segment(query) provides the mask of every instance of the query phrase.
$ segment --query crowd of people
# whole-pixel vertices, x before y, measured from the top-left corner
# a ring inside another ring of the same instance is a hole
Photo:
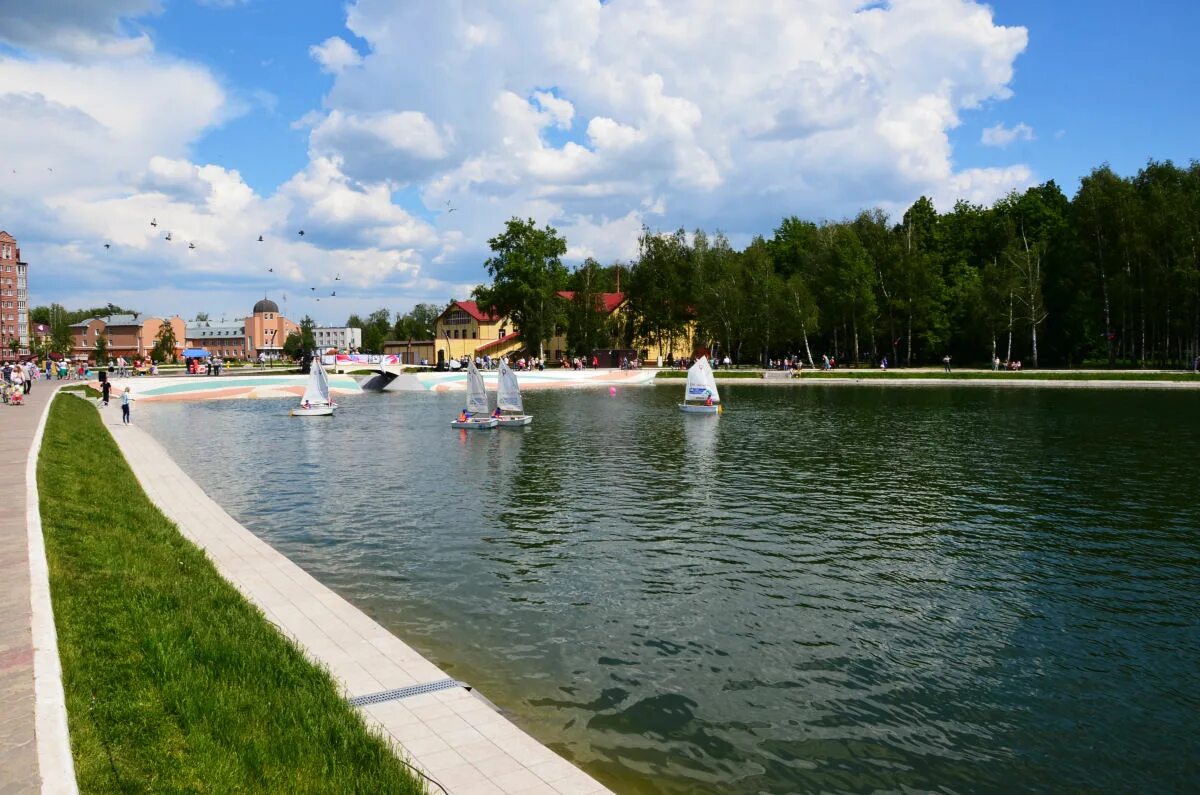
[[[224,360],[219,356],[195,357],[191,357],[186,360],[186,373],[193,375],[203,373],[210,376],[214,375],[219,376],[225,365]]]

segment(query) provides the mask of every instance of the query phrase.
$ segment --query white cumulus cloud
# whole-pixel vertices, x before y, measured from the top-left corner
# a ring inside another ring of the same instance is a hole
[[[360,65],[362,61],[362,57],[350,44],[340,37],[334,36],[328,38],[319,45],[314,45],[309,48],[309,53],[325,71],[336,74],[347,68]]]
[[[1033,141],[1035,137],[1033,128],[1022,122],[1010,128],[1001,123],[996,124],[983,130],[981,140],[984,145],[1003,148],[1017,141]]]

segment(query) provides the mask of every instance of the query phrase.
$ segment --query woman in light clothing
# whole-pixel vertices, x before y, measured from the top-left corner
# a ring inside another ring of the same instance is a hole
[[[122,419],[124,424],[130,424],[130,414],[131,392],[130,387],[126,386],[122,395],[121,403],[122,413]]]

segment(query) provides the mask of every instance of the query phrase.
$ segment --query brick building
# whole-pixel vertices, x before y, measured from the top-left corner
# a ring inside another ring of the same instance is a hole
[[[93,318],[74,324],[70,327],[73,339],[73,351],[77,359],[93,359],[97,339],[105,337],[109,358],[143,359],[149,356],[156,343],[159,332],[165,323],[171,326],[175,337],[176,357],[182,351],[185,331],[184,321],[180,317],[162,318],[136,313]]]
[[[31,335],[29,320],[27,263],[20,260],[20,250],[15,239],[5,231],[0,231],[0,355],[12,355],[14,340],[18,354],[28,354],[30,350]]]

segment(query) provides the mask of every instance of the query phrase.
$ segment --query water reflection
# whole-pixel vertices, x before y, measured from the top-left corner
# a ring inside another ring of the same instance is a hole
[[[446,424],[456,409],[454,395],[367,395],[348,399],[332,422],[295,421],[274,401],[146,406],[141,414],[186,469],[242,522],[511,713],[519,723],[621,791],[653,793],[903,789],[1183,789],[1200,751],[1193,729],[1200,683],[1200,547],[1193,452],[1200,441],[1200,399],[1192,394],[857,388],[723,389],[729,409],[719,417],[681,415],[671,389],[530,393],[533,427],[460,434]]]

